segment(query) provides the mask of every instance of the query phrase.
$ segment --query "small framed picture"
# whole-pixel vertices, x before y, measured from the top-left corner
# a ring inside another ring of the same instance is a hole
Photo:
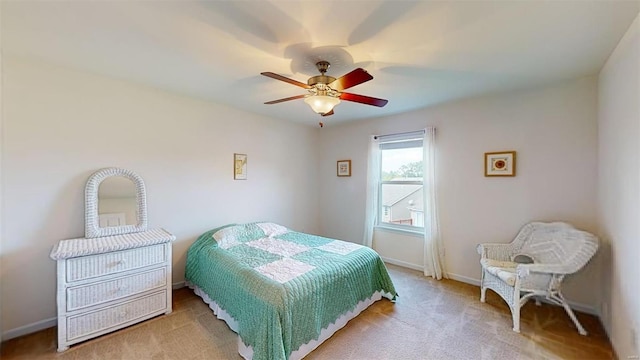
[[[247,155],[245,154],[236,154],[238,153],[234,154],[234,180],[246,180],[247,178]]]
[[[484,170],[485,177],[501,176],[512,177],[516,175],[516,151],[502,151],[500,152],[491,152],[485,153],[485,159],[484,163],[485,171]]]
[[[340,177],[347,177],[351,176],[351,160],[340,160],[338,161],[337,162],[337,176]]]

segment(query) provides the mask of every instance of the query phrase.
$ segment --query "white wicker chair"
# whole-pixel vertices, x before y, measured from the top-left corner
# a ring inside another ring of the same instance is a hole
[[[482,273],[481,286],[481,301],[485,303],[486,289],[492,289],[506,301],[512,313],[514,331],[520,332],[520,309],[531,297],[544,297],[549,301],[563,307],[576,326],[581,335],[587,334],[561,293],[561,285],[564,277],[581,269],[592,257],[598,249],[598,239],[592,234],[578,230],[566,223],[558,222],[549,223],[533,222],[524,226],[513,241],[507,244],[481,244],[476,248],[481,256]],[[521,258],[527,259],[529,263],[522,263]]]

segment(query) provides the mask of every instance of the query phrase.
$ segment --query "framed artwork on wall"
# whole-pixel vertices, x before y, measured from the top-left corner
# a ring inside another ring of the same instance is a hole
[[[234,180],[246,180],[247,178],[247,155],[245,154],[239,154],[235,153],[234,156]]]
[[[337,162],[337,176],[340,177],[347,177],[351,176],[351,160],[340,160],[338,161]]]
[[[499,176],[512,177],[516,175],[516,151],[502,151],[500,152],[489,152],[485,153],[485,159],[484,164],[485,172],[484,170],[485,177],[492,177]]]

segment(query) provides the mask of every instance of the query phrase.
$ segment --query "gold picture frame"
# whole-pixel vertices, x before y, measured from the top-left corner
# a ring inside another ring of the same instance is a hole
[[[338,160],[337,163],[337,176],[340,177],[347,177],[351,176],[351,160]]]
[[[516,151],[501,151],[499,152],[489,152],[485,153],[484,168],[484,173],[485,177],[514,177],[516,174]]]
[[[234,153],[234,180],[246,180],[247,178],[247,156],[246,154],[242,154]]]

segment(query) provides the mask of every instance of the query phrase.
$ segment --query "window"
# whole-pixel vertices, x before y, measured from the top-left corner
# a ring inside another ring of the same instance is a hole
[[[378,191],[378,219],[377,226],[389,227],[401,230],[420,231],[424,228],[423,189],[423,132],[388,136],[381,136],[379,142],[380,152],[380,173]]]

